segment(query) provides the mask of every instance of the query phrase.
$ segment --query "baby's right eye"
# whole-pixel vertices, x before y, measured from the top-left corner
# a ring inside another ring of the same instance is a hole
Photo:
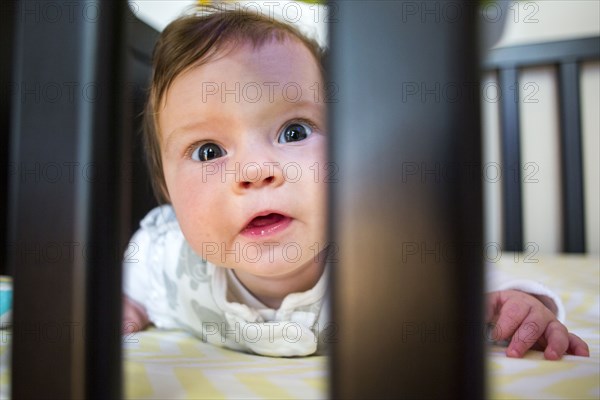
[[[218,145],[214,143],[206,143],[196,148],[192,151],[191,158],[196,161],[202,161],[200,162],[208,161],[224,156],[227,152]]]

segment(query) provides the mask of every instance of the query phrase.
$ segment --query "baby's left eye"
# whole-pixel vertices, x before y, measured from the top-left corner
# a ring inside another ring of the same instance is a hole
[[[306,139],[312,132],[312,128],[308,124],[304,123],[295,122],[286,126],[280,134],[278,138],[278,143],[286,143],[300,141]]]

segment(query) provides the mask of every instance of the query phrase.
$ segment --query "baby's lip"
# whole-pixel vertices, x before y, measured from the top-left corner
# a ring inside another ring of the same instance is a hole
[[[255,214],[246,222],[241,231],[241,233],[247,236],[268,236],[277,232],[285,228],[293,220],[288,215],[278,210],[265,210]]]

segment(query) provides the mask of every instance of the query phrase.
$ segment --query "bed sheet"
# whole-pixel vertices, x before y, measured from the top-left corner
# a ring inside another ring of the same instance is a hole
[[[237,352],[205,343],[184,332],[150,330],[127,338],[124,351],[125,391],[126,398],[147,399],[173,399],[271,398],[276,399],[286,398],[311,399],[327,397],[327,357],[321,356],[294,358],[276,358],[253,355]]]
[[[138,399],[211,398],[326,398],[328,393],[327,379],[328,359],[322,356],[299,358],[272,358],[239,353],[205,343],[184,332],[152,330],[124,337],[124,351],[125,397]],[[494,399],[600,399],[600,259],[596,257],[574,256],[542,256],[510,253],[494,261],[493,266],[517,278],[535,279],[554,289],[564,301],[569,329],[583,338],[590,346],[590,358],[565,356],[560,362],[544,360],[541,352],[529,351],[523,359],[509,359],[504,354],[504,347],[494,346],[489,348],[487,361],[488,379],[488,397]],[[9,398],[9,384],[10,332],[0,330],[0,398]]]

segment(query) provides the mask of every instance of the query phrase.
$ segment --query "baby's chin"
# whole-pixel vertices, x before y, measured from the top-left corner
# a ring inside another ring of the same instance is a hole
[[[203,243],[198,254],[208,261],[217,266],[243,271],[256,276],[283,276],[307,268],[316,263],[321,264],[322,251],[325,246],[323,241],[290,241],[283,243],[275,241],[254,242],[239,244],[238,242],[226,245],[207,245]]]
[[[218,267],[230,268],[236,271],[242,272],[259,277],[263,277],[282,278],[299,273],[304,269],[309,268],[312,264],[312,258],[305,260],[300,260],[293,262],[282,259],[258,259],[254,261],[242,260],[237,260],[233,257],[228,257],[224,256],[224,258],[209,258],[206,260]],[[225,262],[221,261],[225,258]]]

